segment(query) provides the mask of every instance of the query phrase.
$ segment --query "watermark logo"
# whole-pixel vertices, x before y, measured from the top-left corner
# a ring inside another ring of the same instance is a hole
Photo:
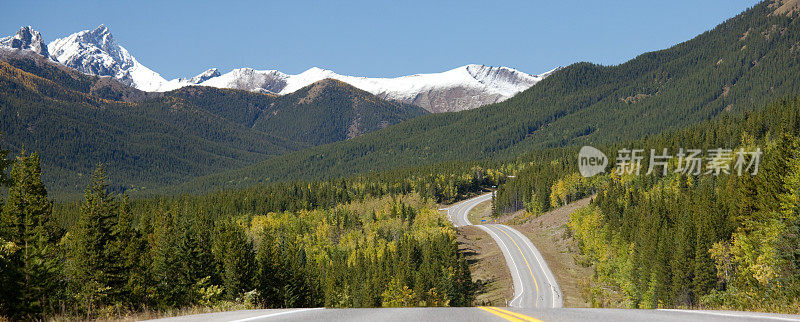
[[[604,172],[607,165],[608,165],[609,161],[608,157],[601,151],[591,146],[584,146],[579,150],[578,161],[580,174],[585,177],[590,177]]]
[[[706,175],[735,174],[739,176],[746,174],[754,175],[758,173],[761,157],[763,153],[759,147],[749,151],[743,148],[737,150],[721,148],[717,148],[705,150],[680,148],[672,152],[665,148],[661,150],[649,149],[649,158],[644,149],[633,149],[623,148],[618,150],[615,160],[614,172],[620,175],[638,175],[645,171],[645,175],[658,174],[665,176],[669,173],[679,173],[689,175]],[[580,174],[585,177],[591,177],[605,171],[609,161],[602,151],[590,146],[583,146],[579,152],[578,160]],[[647,162],[644,170],[642,163]]]

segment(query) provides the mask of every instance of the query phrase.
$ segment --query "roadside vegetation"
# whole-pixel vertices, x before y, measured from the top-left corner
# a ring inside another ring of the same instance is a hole
[[[722,147],[737,149],[741,147],[761,147],[764,152],[757,174],[688,175],[676,173],[646,176],[608,174],[585,179],[558,166],[571,161],[555,159],[548,164],[523,169],[517,177],[500,186],[494,202],[495,215],[520,210],[529,218],[536,218],[542,211],[593,193],[598,194],[591,204],[571,214],[567,225],[581,253],[577,261],[595,271],[584,290],[585,298],[593,307],[660,308],[705,308],[800,313],[800,257],[798,253],[800,225],[800,197],[798,183],[800,172],[800,99],[778,101],[757,112],[722,118],[682,130],[627,144],[607,146],[603,150],[614,151],[621,147],[668,148],[674,151],[679,147],[703,148]],[[643,160],[642,168],[647,168],[649,160]]]
[[[3,171],[3,184],[8,186],[8,194],[0,206],[0,315],[13,319],[43,319],[55,317],[80,319],[140,317],[243,308],[331,307],[472,306],[476,290],[463,251],[459,249],[456,233],[444,214],[436,210],[437,203],[454,201],[495,184],[504,177],[500,169],[486,169],[467,164],[446,167],[451,170],[414,175],[363,177],[334,181],[282,183],[200,196],[164,197],[132,200],[109,191],[108,180],[101,166],[96,170],[81,202],[54,205],[42,181],[38,154],[21,153],[15,160],[8,179]]]

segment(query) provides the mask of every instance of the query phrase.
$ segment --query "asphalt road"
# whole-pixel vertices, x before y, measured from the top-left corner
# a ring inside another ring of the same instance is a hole
[[[554,276],[539,252],[530,240],[518,231],[506,225],[489,223],[476,225],[494,239],[503,253],[512,276],[514,288],[514,298],[508,302],[508,307],[531,308],[563,308],[563,299],[561,290]],[[448,218],[458,227],[471,225],[469,218],[469,212],[480,203],[491,201],[492,193],[487,193],[471,199],[466,200],[446,208],[448,212]]]
[[[412,321],[527,321],[793,321],[800,322],[800,316],[794,315],[731,311],[596,309],[563,308],[563,300],[556,280],[541,255],[530,240],[513,228],[501,224],[485,223],[478,226],[496,241],[505,256],[514,284],[515,296],[507,307],[421,308],[370,308],[336,309],[314,308],[246,310],[192,315],[162,319],[170,322],[193,321],[227,321],[244,322],[267,321]],[[485,194],[447,207],[448,217],[457,227],[471,225],[468,218],[469,211],[477,205],[491,199],[491,194]]]
[[[702,321],[800,321],[799,316],[745,312],[721,311],[643,310],[611,309],[573,309],[569,308],[549,309],[500,308],[482,307],[466,307],[464,308],[378,308],[332,309],[317,308],[303,309],[273,309],[236,311],[202,314],[169,318],[158,320],[169,322],[200,321],[226,321],[245,322],[268,321],[360,321],[368,322],[381,321],[415,322],[422,321],[459,321],[463,322],[478,321]]]

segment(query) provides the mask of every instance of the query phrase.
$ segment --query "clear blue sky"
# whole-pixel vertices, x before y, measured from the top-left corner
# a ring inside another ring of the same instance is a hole
[[[2,6],[4,14],[0,24],[0,35],[11,35],[22,25],[31,25],[41,31],[47,42],[81,30],[92,29],[101,24],[107,25],[119,43],[126,48],[142,63],[168,79],[193,76],[211,67],[218,67],[223,72],[240,67],[280,70],[289,73],[298,73],[314,66],[331,69],[341,74],[376,77],[385,77],[441,71],[470,63],[513,67],[529,73],[539,73],[579,61],[587,61],[604,64],[618,64],[647,51],[662,49],[691,38],[756,4],[755,0],[586,1],[570,0],[548,1],[330,1],[221,1],[29,1],[6,1]]]

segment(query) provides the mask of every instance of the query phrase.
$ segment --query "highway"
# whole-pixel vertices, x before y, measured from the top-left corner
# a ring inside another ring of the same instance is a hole
[[[514,288],[514,297],[508,302],[508,306],[523,308],[563,308],[563,298],[558,283],[539,252],[530,240],[517,230],[505,225],[488,223],[476,225],[494,239],[503,253],[512,276]],[[487,193],[471,199],[455,204],[448,208],[448,217],[456,227],[472,225],[468,217],[470,211],[480,203],[491,201],[492,193]]]
[[[514,288],[514,298],[510,300],[507,307],[416,308],[359,308],[339,309],[317,308],[243,310],[183,316],[161,319],[167,322],[200,321],[224,321],[245,322],[268,321],[415,321],[610,321],[791,321],[800,322],[800,316],[794,315],[731,311],[673,310],[594,309],[578,308],[563,308],[562,294],[555,278],[542,257],[531,241],[518,231],[506,225],[491,223],[484,223],[477,226],[493,238],[502,251],[512,276]],[[492,194],[488,193],[455,204],[441,210],[447,210],[448,219],[457,227],[471,225],[468,216],[470,210],[479,204],[491,200]]]
[[[185,322],[202,321],[215,322],[220,321],[247,322],[270,321],[355,321],[359,322],[390,321],[406,322],[413,321],[457,321],[461,322],[482,321],[642,321],[698,321],[702,322],[745,321],[800,321],[800,316],[747,312],[719,311],[650,310],[608,309],[585,309],[571,308],[549,309],[498,308],[482,307],[463,307],[461,308],[365,308],[343,309],[313,308],[248,310],[201,314],[176,317],[157,320],[167,322]]]

